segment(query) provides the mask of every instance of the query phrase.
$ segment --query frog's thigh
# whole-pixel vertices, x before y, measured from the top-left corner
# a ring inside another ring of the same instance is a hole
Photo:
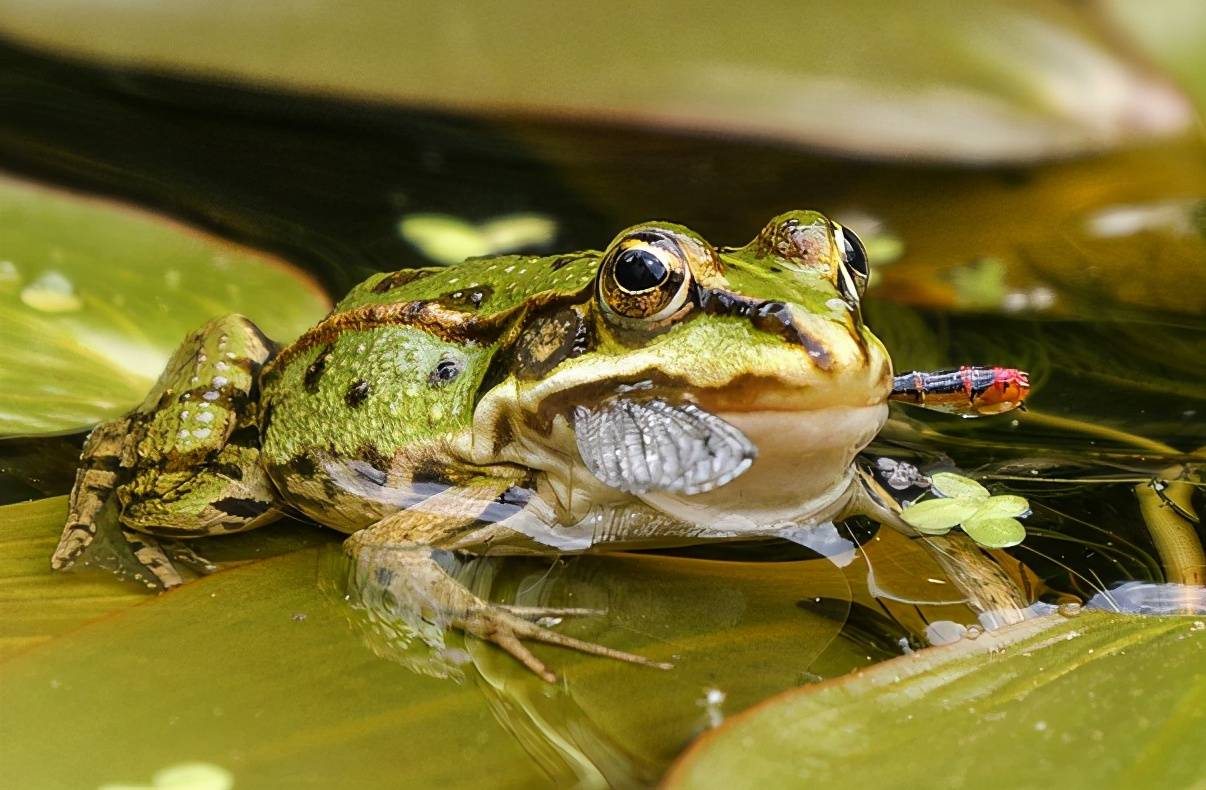
[[[212,462],[178,473],[152,472],[136,478],[117,491],[124,505],[120,522],[127,528],[162,538],[191,538],[245,531],[265,524],[281,516],[275,490],[259,462],[259,448],[250,434],[236,435],[220,449]]]
[[[230,316],[211,322],[191,336],[171,360],[158,386],[160,396],[142,405],[144,434],[139,438],[132,478],[116,491],[123,505],[121,523],[130,529],[162,537],[194,537],[240,531],[264,524],[278,516],[275,490],[260,463],[257,405],[253,397],[260,368],[272,353],[272,345],[249,320],[240,316]]]
[[[114,543],[130,530],[163,537],[191,537],[247,529],[267,522],[278,516],[275,492],[260,464],[256,408],[252,395],[260,368],[272,353],[272,345],[250,321],[238,315],[213,320],[189,336],[169,361],[162,376],[141,405],[125,417],[97,426],[86,443],[70,500],[69,515],[51,565],[57,569],[70,567],[95,538],[98,528],[109,531]],[[110,500],[119,505],[116,518],[97,518]]]

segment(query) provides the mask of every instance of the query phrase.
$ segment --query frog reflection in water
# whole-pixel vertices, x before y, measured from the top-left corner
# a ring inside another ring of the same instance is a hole
[[[428,622],[447,623],[501,646],[547,680],[554,676],[522,643],[533,639],[648,665],[644,658],[570,638],[538,624],[541,617],[582,611],[510,607],[480,599],[449,575],[438,561],[448,552],[541,553],[662,546],[738,537],[798,534],[859,513],[907,530],[853,461],[885,422],[893,380],[889,355],[861,319],[860,301],[868,276],[865,252],[853,233],[815,211],[779,215],[743,248],[716,248],[687,228],[657,221],[624,230],[604,252],[471,259],[457,266],[376,274],[352,290],[325,319],[281,350],[241,315],[214,320],[186,339],[143,404],[126,417],[100,425],[87,440],[54,568],[74,563],[100,529],[119,534],[160,587],[181,583],[177,562],[197,560],[177,540],[245,531],[292,510],[350,535],[344,545],[366,594],[416,602]]]

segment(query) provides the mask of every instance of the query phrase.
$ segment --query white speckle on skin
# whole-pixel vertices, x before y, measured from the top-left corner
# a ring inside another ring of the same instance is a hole
[[[205,423],[209,423],[213,421],[214,417],[213,412],[206,412],[199,414],[196,418],[198,422]]]
[[[224,386],[228,383],[228,379],[223,376],[215,376],[212,383],[214,387],[220,387]]]
[[[229,367],[228,363],[222,361],[218,361],[215,366],[217,370],[227,370]]]
[[[205,400],[210,401],[215,401],[219,396],[219,392],[212,390],[205,392],[202,396]]]
[[[207,438],[211,433],[211,429],[209,427],[196,429],[192,431],[194,437],[201,439]]]

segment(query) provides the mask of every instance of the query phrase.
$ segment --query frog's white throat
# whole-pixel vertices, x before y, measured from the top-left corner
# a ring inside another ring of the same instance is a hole
[[[642,493],[640,498],[658,510],[722,534],[764,532],[777,526],[817,524],[842,516],[852,491],[854,458],[879,431],[887,415],[887,405],[880,403],[860,406],[833,406],[801,412],[775,411],[725,412],[717,415],[748,437],[757,448],[757,456],[746,471],[726,484],[709,491],[692,495],[663,492]]]

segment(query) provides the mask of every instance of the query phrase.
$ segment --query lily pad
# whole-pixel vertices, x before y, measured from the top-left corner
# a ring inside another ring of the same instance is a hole
[[[533,649],[561,674],[563,684],[550,687],[493,646],[473,642],[467,649],[485,682],[460,685],[414,674],[348,623],[355,613],[342,598],[325,589],[338,549],[296,547],[336,541],[335,533],[292,524],[202,542],[201,553],[220,562],[239,556],[220,547],[240,544],[244,558],[281,550],[289,553],[217,573],[160,596],[145,595],[103,573],[51,574],[47,561],[63,517],[63,498],[0,508],[0,682],[5,706],[0,722],[0,758],[7,780],[21,786],[142,785],[168,767],[199,760],[231,773],[237,786],[279,786],[303,777],[322,786],[374,785],[387,770],[418,786],[468,783],[486,776],[506,786],[540,785],[537,763],[563,784],[608,778],[617,784],[655,781],[689,738],[773,692],[870,662],[866,646],[841,637],[852,591],[845,573],[825,560],[772,563],[721,562],[645,555],[584,557],[562,562],[482,557],[464,571],[475,588],[495,599],[540,606],[559,602],[607,610],[607,615],[565,621],[557,630],[675,663],[667,673],[538,645]],[[80,733],[66,753],[55,733]],[[158,722],[155,738],[127,738]],[[801,601],[826,602],[823,615],[801,606]],[[399,765],[400,749],[417,757]]]
[[[37,647],[93,621],[155,599],[138,586],[123,581],[106,571],[81,566],[71,573],[51,573],[49,562],[67,513],[67,497],[61,496],[0,507],[0,662]],[[223,567],[284,554],[325,541],[331,534],[286,520],[248,534],[228,536],[218,539],[202,539],[193,543],[199,552]]]
[[[1053,615],[879,664],[872,669],[782,694],[736,717],[696,742],[678,762],[665,783],[669,788],[758,787],[965,787],[988,782],[994,787],[1192,787],[1206,772],[1200,734],[1206,726],[1206,626],[1192,617],[1144,617],[1086,613],[1072,619]],[[908,760],[883,758],[908,753]]]
[[[8,179],[0,179],[0,347],[4,357],[0,370],[0,437],[77,431],[127,411],[143,397],[170,354],[187,333],[210,318],[227,313],[247,314],[277,341],[289,341],[323,315],[330,305],[327,297],[308,275],[278,260],[217,239],[146,212],[53,191]]]

